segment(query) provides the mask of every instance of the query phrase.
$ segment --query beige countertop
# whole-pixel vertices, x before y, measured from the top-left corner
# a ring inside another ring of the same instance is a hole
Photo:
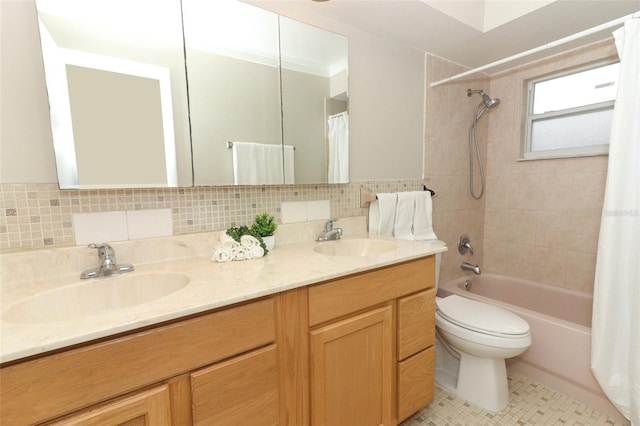
[[[397,250],[373,256],[334,256],[317,253],[313,248],[321,243],[307,241],[280,244],[264,258],[226,263],[212,263],[210,251],[219,234],[207,233],[194,236],[172,237],[144,243],[127,242],[119,246],[114,244],[119,261],[133,262],[137,270],[121,275],[131,277],[154,273],[179,273],[188,277],[189,283],[180,290],[154,301],[118,309],[74,317],[74,301],[70,300],[63,308],[68,319],[57,321],[19,323],[11,320],[5,315],[11,307],[32,296],[57,291],[62,287],[85,285],[88,280],[79,279],[80,265],[96,261],[76,248],[43,251],[2,259],[3,276],[0,291],[0,362],[7,362],[198,313],[273,294],[295,288],[446,251],[444,244],[425,241],[411,241],[388,239],[397,243]],[[47,278],[47,270],[59,262],[71,263],[73,267]],[[95,279],[109,285],[109,280],[119,280],[119,276]],[[38,268],[28,266],[30,262],[38,262]]]

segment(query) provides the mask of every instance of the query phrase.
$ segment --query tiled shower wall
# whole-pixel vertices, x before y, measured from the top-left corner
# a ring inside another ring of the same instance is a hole
[[[364,186],[373,192],[394,192],[422,189],[422,180],[385,180],[356,182],[344,185],[307,185],[240,187],[207,187],[156,189],[79,190],[59,190],[57,184],[0,184],[0,252],[71,246],[76,245],[72,214],[80,213],[172,208],[173,234],[182,234],[225,229],[231,226],[251,224],[256,214],[269,211],[280,223],[280,206],[281,202],[324,200],[330,200],[332,217],[348,217],[366,215],[369,209],[360,209],[360,187]]]
[[[596,253],[606,177],[608,156],[604,156],[524,161],[518,161],[522,136],[522,117],[526,106],[525,86],[528,79],[616,56],[613,39],[573,50],[505,72],[491,79],[490,95],[501,98],[501,105],[489,114],[488,151],[488,179],[484,231],[484,267],[486,271],[529,279],[546,284],[592,293],[595,269]]]
[[[593,292],[597,244],[604,192],[608,157],[604,156],[526,161],[518,161],[522,137],[522,120],[526,79],[532,78],[616,56],[613,38],[559,54],[506,71],[492,77],[469,77],[426,90],[425,149],[424,174],[441,194],[434,201],[434,228],[439,238],[446,241],[449,251],[443,255],[441,276],[445,280],[463,276],[468,273],[459,270],[463,261],[479,264],[483,272],[503,274],[589,293]],[[479,201],[471,199],[468,188],[469,170],[468,133],[474,111],[480,100],[477,96],[467,97],[466,88],[481,89],[502,100],[500,106],[485,114],[478,129],[481,153],[487,172],[487,187],[485,196]],[[431,55],[426,55],[426,84],[468,70],[462,66]],[[463,233],[469,234],[475,250],[475,256],[459,255],[456,249],[458,238]]]
[[[474,200],[469,193],[469,168],[468,133],[476,107],[482,99],[478,95],[467,97],[467,88],[489,90],[488,78],[482,76],[446,84],[433,88],[429,87],[430,82],[436,81],[467,70],[461,66],[431,55],[426,56],[426,75],[427,89],[426,94],[425,147],[424,174],[439,194],[433,201],[433,225],[438,238],[446,242],[449,249],[442,257],[441,274],[441,282],[468,274],[460,269],[461,262],[467,261],[484,267],[483,256],[483,235],[485,198]],[[460,255],[456,249],[460,234],[468,234],[474,249],[474,255]],[[487,121],[485,116],[479,123],[478,136],[481,143],[481,155],[486,165]],[[479,180],[475,183],[476,193],[479,192],[480,185]]]

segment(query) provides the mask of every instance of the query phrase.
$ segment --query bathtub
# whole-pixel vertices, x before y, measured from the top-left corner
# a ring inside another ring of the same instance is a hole
[[[590,369],[592,296],[587,294],[516,278],[489,274],[483,274],[479,276],[468,276],[439,284],[438,296],[443,297],[455,294],[499,306],[514,312],[529,323],[533,341],[531,347],[521,355],[507,361],[508,369],[518,372],[610,416],[620,420],[625,419],[608,400],[597,383]],[[465,278],[471,283],[468,291],[465,287]]]

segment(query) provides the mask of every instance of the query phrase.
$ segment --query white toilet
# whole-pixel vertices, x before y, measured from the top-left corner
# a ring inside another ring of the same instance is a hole
[[[502,308],[455,295],[442,298],[436,297],[436,328],[437,332],[436,351],[436,383],[461,398],[489,411],[500,411],[507,407],[509,399],[505,360],[523,353],[531,344],[531,337],[528,323],[516,315]],[[436,264],[436,279],[439,280],[439,258]]]

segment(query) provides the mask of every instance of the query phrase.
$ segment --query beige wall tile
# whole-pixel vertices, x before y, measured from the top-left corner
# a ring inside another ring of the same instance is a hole
[[[508,242],[507,244],[506,259],[506,273],[511,276],[533,280],[535,279],[534,270],[534,256],[535,246],[532,244],[523,244]]]
[[[533,210],[540,208],[544,194],[540,187],[540,176],[531,174],[526,174],[524,175],[514,175],[506,178],[509,184],[509,189],[508,194],[509,198],[508,203],[509,208]]]
[[[504,241],[509,241],[509,228],[507,225],[509,222],[509,210],[505,209],[497,209],[485,208],[484,235],[485,239]]]
[[[507,233],[507,241],[522,244],[535,245],[536,216],[537,217],[535,210],[526,210],[510,209],[508,212],[508,219],[506,223]]]
[[[596,254],[573,251],[567,251],[567,267],[565,287],[572,290],[588,293],[593,293],[594,288],[594,284],[596,264]]]
[[[602,211],[606,181],[606,171],[594,171],[592,172],[577,172],[572,176],[571,203],[574,210],[581,211],[585,211],[598,212]]]
[[[570,236],[570,216],[564,211],[536,211],[535,242],[536,247],[542,247],[558,249],[565,249],[567,246],[567,242]]]
[[[510,175],[512,172],[512,164],[516,159],[517,153],[513,150],[509,140],[500,140],[498,141],[490,141],[487,146],[487,162],[486,168],[487,176],[501,176]]]
[[[567,252],[563,250],[545,247],[536,246],[534,253],[534,272],[533,274],[535,281],[545,284],[564,287],[566,274],[567,256]]]
[[[485,196],[485,204],[487,208],[500,209],[507,209],[509,206],[509,198],[511,187],[511,179],[508,179],[503,176],[491,176],[487,176],[487,186]]]
[[[608,164],[608,155],[600,155],[598,156],[590,156],[575,158],[571,163],[573,173],[574,172],[606,172]]]
[[[501,241],[485,238],[484,241],[484,250],[485,252],[483,258],[483,271],[488,273],[505,274],[507,273],[506,263],[507,261],[507,249],[508,243],[505,241]]]
[[[577,211],[570,211],[568,214],[568,220],[569,222],[566,249],[573,251],[577,251],[587,253],[596,254],[598,244],[599,230],[601,219],[601,212]]]

